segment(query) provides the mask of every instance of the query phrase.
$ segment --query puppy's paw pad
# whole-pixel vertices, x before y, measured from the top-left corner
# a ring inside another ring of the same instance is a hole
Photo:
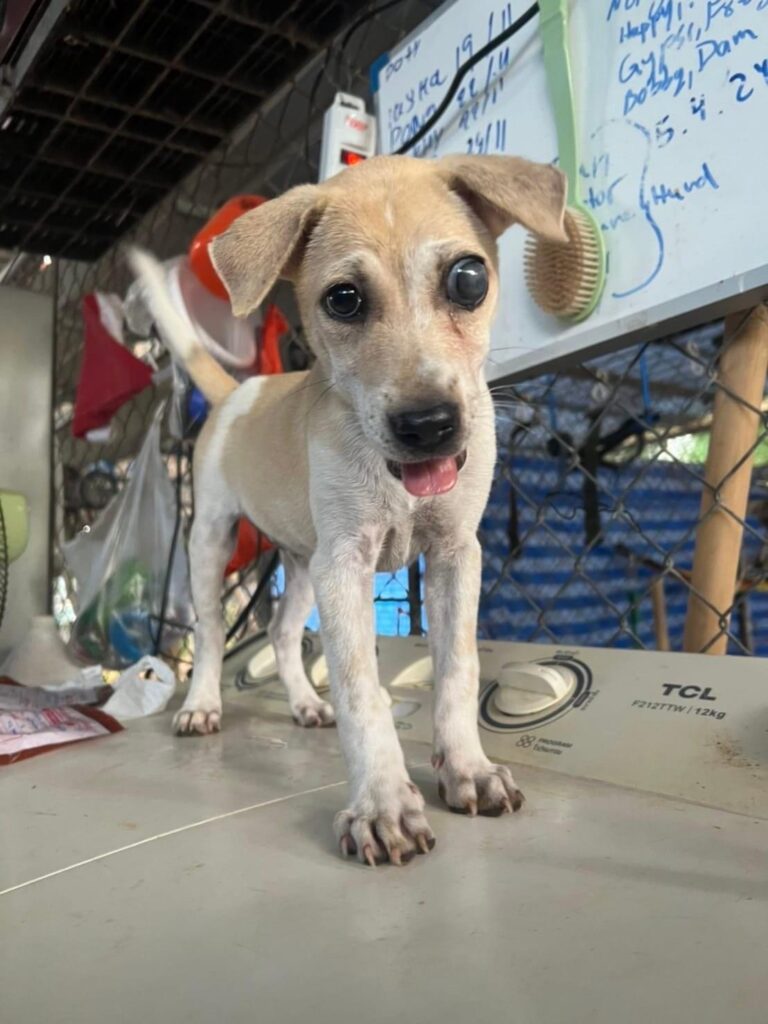
[[[172,728],[174,733],[179,736],[190,735],[206,735],[219,732],[221,728],[221,709],[187,709],[183,708],[174,716]]]
[[[307,728],[331,726],[335,724],[335,713],[333,707],[327,702],[317,699],[315,702],[298,704],[292,708],[294,720],[298,725]]]
[[[373,867],[388,862],[397,866],[405,865],[416,855],[426,854],[435,847],[435,838],[423,812],[423,798],[415,785],[409,781],[402,786],[398,796],[380,799],[369,795],[358,801],[356,806],[339,812],[333,824],[340,851],[344,857],[356,857],[358,861]]]
[[[509,769],[503,765],[496,765],[486,760],[473,765],[451,764],[450,759],[444,759],[438,770],[438,790],[440,797],[453,812],[472,816],[481,815],[494,817],[518,812],[526,799],[516,785]]]

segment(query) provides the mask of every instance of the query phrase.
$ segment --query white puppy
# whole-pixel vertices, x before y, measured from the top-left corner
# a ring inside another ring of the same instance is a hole
[[[352,787],[348,806],[334,823],[341,851],[368,862],[402,862],[434,845],[421,794],[408,775],[390,711],[378,685],[372,603],[373,573],[393,570],[426,555],[426,604],[435,675],[434,758],[441,795],[451,808],[471,814],[516,811],[523,801],[508,769],[491,763],[482,751],[477,724],[478,666],[476,627],[482,561],[476,531],[489,491],[495,458],[494,413],[483,371],[498,286],[496,237],[514,222],[547,238],[562,240],[566,180],[555,168],[510,157],[449,157],[433,161],[399,157],[375,157],[318,186],[304,184],[244,215],[211,244],[212,259],[239,316],[254,310],[280,276],[293,280],[304,327],[317,361],[308,373],[250,379],[239,387],[191,337],[169,299],[159,264],[138,251],[131,258],[163,335],[213,406],[195,452],[195,517],[189,545],[196,619],[194,678],[174,727],[179,734],[218,731],[221,720],[220,680],[223,640],[219,590],[238,518],[245,514],[281,547],[287,586],[269,631],[295,720],[310,727],[337,722]],[[306,676],[301,657],[302,630],[315,599],[320,613],[334,708],[319,698]]]

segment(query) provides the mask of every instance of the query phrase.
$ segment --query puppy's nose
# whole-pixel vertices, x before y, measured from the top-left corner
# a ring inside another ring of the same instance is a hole
[[[443,403],[430,408],[404,411],[389,416],[390,427],[395,438],[402,446],[416,452],[433,452],[449,442],[459,430],[460,416],[458,406],[452,403]]]

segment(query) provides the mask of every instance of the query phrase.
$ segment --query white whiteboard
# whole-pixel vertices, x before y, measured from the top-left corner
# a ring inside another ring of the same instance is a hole
[[[581,193],[602,224],[608,253],[607,285],[601,303],[588,321],[569,327],[538,311],[525,289],[522,272],[523,231],[512,229],[501,238],[502,296],[486,375],[495,380],[561,360],[577,351],[582,356],[691,325],[768,296],[768,0],[574,0],[571,5],[571,49],[581,140]],[[469,72],[442,121],[411,151],[420,157],[456,152],[514,154],[548,162],[557,158],[556,136],[539,44],[538,17]],[[457,67],[528,9],[531,0],[452,0],[375,66],[373,74],[379,127],[379,152],[394,152],[430,116],[449,86]]]

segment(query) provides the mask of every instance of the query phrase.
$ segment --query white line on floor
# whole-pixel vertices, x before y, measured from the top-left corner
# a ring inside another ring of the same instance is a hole
[[[294,799],[346,785],[346,779],[336,782],[265,801],[223,813],[145,838],[25,881],[0,891],[0,897],[6,895],[51,878],[142,846],[157,840],[166,838],[206,825]],[[409,765],[411,769],[427,768],[428,763]]]
[[[0,897],[45,880],[100,861],[120,853],[128,851],[158,840],[166,838],[206,825],[240,815],[248,812],[278,804],[297,798],[317,793],[344,785],[347,780],[343,780],[296,793],[272,799],[223,813],[145,838],[33,878],[0,891]]]

